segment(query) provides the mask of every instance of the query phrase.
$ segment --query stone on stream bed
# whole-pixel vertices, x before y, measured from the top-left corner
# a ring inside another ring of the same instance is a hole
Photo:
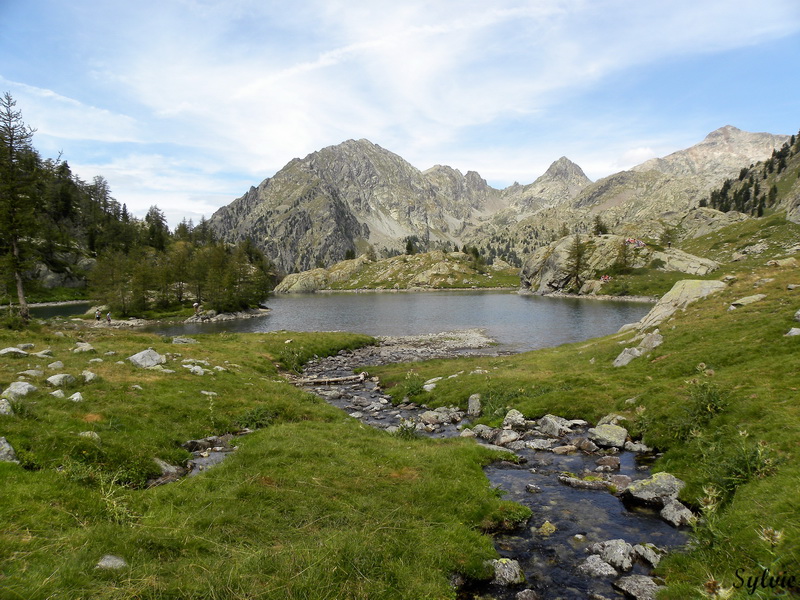
[[[642,476],[631,453],[652,451],[641,443],[630,440],[621,415],[609,414],[590,429],[588,422],[549,414],[532,421],[510,406],[498,429],[483,424],[471,425],[466,420],[481,415],[480,395],[465,390],[467,412],[455,407],[430,408],[407,400],[395,406],[381,390],[379,381],[363,378],[354,382],[352,372],[378,364],[456,356],[458,351],[397,343],[358,349],[309,362],[304,370],[302,388],[320,396],[364,423],[398,435],[414,434],[435,437],[471,437],[486,448],[516,455],[515,459],[495,462],[485,468],[491,484],[508,494],[507,499],[529,506],[536,524],[546,523],[553,529],[541,530],[538,525],[496,536],[496,545],[503,555],[535,557],[520,564],[508,557],[496,562],[495,572],[512,569],[512,576],[493,579],[489,585],[518,586],[527,574],[530,588],[516,594],[520,598],[544,598],[543,589],[567,599],[618,597],[611,583],[638,561],[637,569],[643,570],[658,563],[663,552],[651,543],[633,545],[621,539],[603,541],[611,531],[639,542],[647,538],[667,547],[682,543],[682,534],[664,523],[651,510],[637,511],[637,517],[627,519],[617,491],[644,487],[646,496],[650,485],[631,480]],[[585,558],[583,550],[591,545],[597,553]],[[644,503],[626,492],[625,502]],[[514,596],[513,588],[497,595],[509,599]],[[440,378],[427,379],[426,385],[436,385]],[[473,582],[470,589],[480,589],[485,583]],[[662,510],[669,500],[651,506]],[[637,580],[625,580],[622,587]]]

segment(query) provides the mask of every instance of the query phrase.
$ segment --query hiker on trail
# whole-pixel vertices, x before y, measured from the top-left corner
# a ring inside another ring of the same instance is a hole
[[[101,313],[99,307],[97,310],[96,308],[95,317],[96,321],[100,321],[101,317]]]
[[[109,311],[106,316],[106,320],[109,325],[111,324],[111,314]]]

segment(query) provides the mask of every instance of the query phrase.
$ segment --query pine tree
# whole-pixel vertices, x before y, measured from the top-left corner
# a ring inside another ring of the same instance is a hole
[[[27,322],[30,315],[25,293],[23,276],[30,241],[37,233],[36,215],[41,203],[35,185],[37,173],[40,167],[40,158],[30,143],[35,130],[22,122],[21,111],[15,110],[16,102],[7,91],[0,100],[0,248],[5,269],[13,278],[19,304],[20,317]]]

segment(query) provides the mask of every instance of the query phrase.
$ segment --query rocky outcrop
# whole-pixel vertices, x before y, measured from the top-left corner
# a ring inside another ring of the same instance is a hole
[[[621,236],[607,234],[598,236],[567,236],[535,252],[525,263],[521,272],[521,284],[523,288],[538,294],[566,291],[595,294],[603,290],[600,278],[621,263],[634,268],[643,267],[652,263],[658,270],[683,272],[694,275],[705,275],[717,269],[719,265],[714,261],[692,255],[677,249],[654,251],[647,246]],[[575,257],[579,249],[583,253],[577,269]]]
[[[636,329],[643,331],[658,326],[679,310],[683,310],[690,304],[700,299],[724,289],[726,285],[723,281],[707,280],[683,280],[676,283],[639,322],[622,326],[621,331]]]
[[[352,260],[343,261],[326,270],[321,268],[288,275],[276,286],[275,293],[304,293],[330,289],[403,289],[451,287],[491,287],[495,273],[516,276],[518,270],[500,261],[478,272],[469,255],[459,252],[434,251],[427,253],[408,255],[404,254],[374,261],[364,255]]]

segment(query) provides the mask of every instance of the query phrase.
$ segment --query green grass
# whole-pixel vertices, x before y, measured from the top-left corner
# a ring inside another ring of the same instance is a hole
[[[2,417],[2,433],[17,451],[21,465],[0,464],[0,596],[4,598],[231,598],[455,598],[448,579],[453,572],[486,577],[483,560],[497,556],[486,531],[526,518],[527,512],[497,497],[480,469],[494,455],[468,441],[394,437],[360,424],[324,402],[286,383],[278,372],[285,347],[297,348],[299,361],[372,342],[361,335],[285,333],[201,335],[197,345],[172,345],[154,335],[108,330],[67,330],[63,337],[45,328],[21,333],[0,332],[1,347],[26,342],[54,351],[52,359],[2,359],[0,381],[11,382],[19,371],[62,359],[65,372],[77,375],[87,368],[101,376],[99,382],[74,386],[86,399],[78,403],[50,396],[43,381],[34,382],[42,391],[15,403],[16,415]],[[187,440],[235,430],[244,425],[261,426],[256,432],[237,439],[238,451],[207,473],[158,488],[143,489],[144,480],[158,473],[153,457],[179,465],[190,456],[179,445]],[[170,357],[171,374],[142,370],[118,361],[149,346]],[[196,377],[180,366],[182,358],[202,359],[227,370]],[[113,573],[94,569],[97,560],[108,553],[124,557],[130,567]],[[74,354],[70,350],[78,339],[93,343],[97,354]],[[100,436],[99,444],[77,435],[92,430]]]
[[[736,582],[736,568],[760,575],[759,565],[800,575],[800,511],[796,499],[800,489],[800,461],[796,460],[800,438],[800,372],[800,338],[783,336],[794,325],[793,315],[800,307],[798,291],[787,291],[787,283],[800,283],[797,268],[740,271],[731,287],[692,306],[661,326],[665,343],[650,354],[618,369],[611,365],[633,334],[623,334],[514,356],[482,357],[372,368],[386,386],[403,385],[409,371],[422,380],[443,376],[435,390],[416,399],[432,407],[455,404],[465,409],[469,395],[480,392],[493,408],[481,421],[498,425],[506,409],[514,407],[531,419],[550,413],[593,421],[611,412],[626,415],[629,430],[664,453],[654,468],[672,473],[688,482],[681,499],[698,508],[710,492],[718,494],[715,515],[698,529],[698,545],[669,559],[658,569],[671,585],[664,598],[695,598],[707,580],[714,579],[731,588]],[[763,301],[729,312],[728,307],[734,299],[756,293],[768,295]],[[774,548],[760,537],[766,527],[782,532],[781,541]],[[738,597],[751,597],[740,591]]]

